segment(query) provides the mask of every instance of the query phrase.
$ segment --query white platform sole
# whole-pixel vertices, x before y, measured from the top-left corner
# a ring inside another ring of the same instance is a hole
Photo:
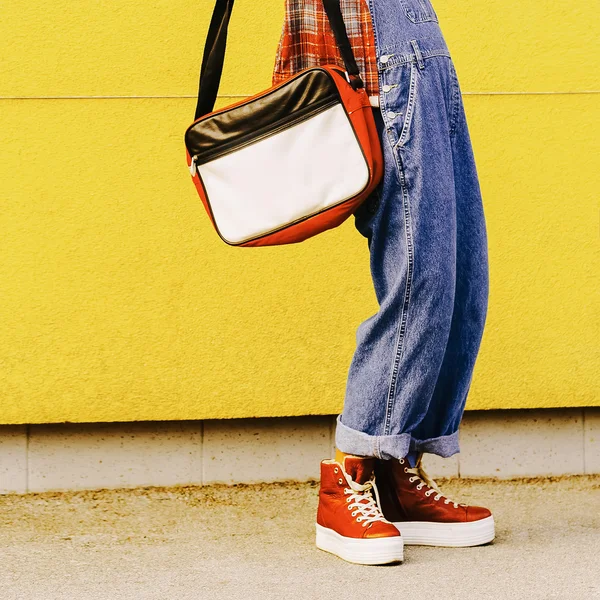
[[[399,529],[406,545],[421,545],[455,547],[465,547],[481,545],[492,541],[495,536],[495,529],[494,518],[492,516],[473,522],[452,523],[412,522],[395,522],[394,525]]]
[[[341,535],[331,529],[316,524],[316,544],[317,548],[333,554],[349,562],[367,565],[377,565],[403,561],[403,541],[401,536],[386,538],[362,539],[349,538]]]

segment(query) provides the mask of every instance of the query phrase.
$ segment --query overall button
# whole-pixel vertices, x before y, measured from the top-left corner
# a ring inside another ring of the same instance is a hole
[[[393,87],[389,85],[386,85],[382,86],[382,91],[386,93],[390,91],[392,88]]]
[[[393,111],[388,111],[386,114],[386,116],[390,119],[394,119],[397,115],[398,114]]]
[[[380,62],[385,64],[386,62],[387,64],[388,60],[392,57],[389,55],[382,55],[379,59]]]

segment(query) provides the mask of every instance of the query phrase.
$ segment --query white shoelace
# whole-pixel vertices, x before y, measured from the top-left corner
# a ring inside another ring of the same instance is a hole
[[[435,493],[434,501],[438,501],[444,497],[444,504],[453,504],[456,509],[459,505],[466,506],[466,505],[458,503],[444,495],[439,488],[437,484],[427,473],[422,465],[422,454],[420,454],[416,462],[416,466],[412,468],[405,466],[405,472],[413,475],[408,479],[412,483],[420,479],[420,483],[416,486],[419,491],[426,486],[431,488],[424,493],[428,497]],[[407,464],[406,459],[401,459],[400,464]]]
[[[348,504],[348,510],[353,510],[352,516],[356,518],[357,522],[362,522],[362,526],[365,527],[374,522],[380,521],[387,522],[379,508],[379,496],[374,477],[362,485],[352,480],[350,476],[342,470],[349,487],[344,489],[344,493],[349,497],[345,500]],[[375,494],[373,498],[373,490]]]

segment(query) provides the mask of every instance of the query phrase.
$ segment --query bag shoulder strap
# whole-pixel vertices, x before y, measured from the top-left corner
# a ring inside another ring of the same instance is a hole
[[[351,84],[354,90],[365,87],[360,75],[353,50],[349,40],[340,5],[340,0],[322,0],[324,7],[327,16],[347,72]]]
[[[223,69],[226,47],[228,27],[234,3],[234,0],[216,0],[205,44],[200,75],[198,97],[195,120],[213,111],[217,96]],[[332,29],[352,87],[356,89],[364,87],[344,23],[339,0],[322,0],[326,14]]]

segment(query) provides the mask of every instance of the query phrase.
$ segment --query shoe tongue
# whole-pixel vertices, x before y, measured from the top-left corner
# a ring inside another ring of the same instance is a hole
[[[366,458],[351,456],[346,456],[344,459],[344,470],[351,477],[353,481],[362,485],[370,479],[371,479],[373,473],[375,462],[375,458]]]

